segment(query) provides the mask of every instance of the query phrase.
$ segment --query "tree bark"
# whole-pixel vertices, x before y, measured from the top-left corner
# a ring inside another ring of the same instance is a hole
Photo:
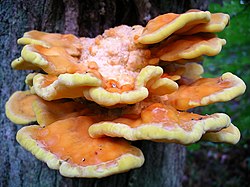
[[[34,29],[42,31],[66,33],[71,33],[80,36],[93,37],[102,33],[105,29],[122,24],[132,25],[139,24],[144,24],[149,20],[161,13],[170,12],[183,12],[191,8],[197,8],[206,9],[209,1],[180,0],[182,1],[145,0],[141,1],[137,0],[100,0],[96,1],[88,0],[84,1],[70,0],[45,0],[33,1],[11,0],[0,1],[0,47],[1,70],[0,74],[1,82],[1,110],[0,143],[0,186],[22,187],[33,186],[37,187],[44,186],[117,186],[121,187],[126,186],[146,186],[150,187],[157,186],[181,186],[185,157],[185,147],[173,144],[155,143],[147,141],[140,141],[133,143],[137,146],[142,149],[146,159],[143,167],[126,173],[112,176],[101,179],[75,179],[62,177],[59,173],[48,168],[45,163],[41,162],[20,146],[16,141],[15,136],[20,127],[11,123],[5,116],[4,105],[8,98],[14,91],[26,89],[24,81],[27,71],[13,71],[10,66],[10,62],[14,59],[20,56],[21,46],[16,45],[16,40],[22,36],[24,32]]]

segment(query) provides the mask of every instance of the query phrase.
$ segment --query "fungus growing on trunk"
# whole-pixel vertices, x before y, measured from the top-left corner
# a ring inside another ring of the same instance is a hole
[[[236,144],[240,139],[240,132],[238,128],[232,124],[229,125],[229,126],[218,131],[214,132],[209,132],[205,134],[202,138],[202,140],[210,141],[215,142],[223,142],[232,144]]]
[[[87,115],[91,115],[93,116],[96,112],[97,114],[98,109],[99,108],[95,107],[95,110],[91,109],[87,105],[80,103],[72,101],[59,100],[51,102],[50,102],[43,100],[37,100],[32,103],[32,104],[36,119],[37,123],[42,127],[48,126],[49,125],[57,121],[66,119],[68,118],[82,116]]]
[[[196,107],[200,106],[204,106],[212,103],[219,102],[223,102],[228,101],[244,93],[246,88],[245,83],[239,78],[231,73],[224,73],[221,77],[213,78],[201,78],[189,85],[181,85],[177,91],[169,95],[168,96],[168,103],[174,107],[179,110],[185,110]]]
[[[217,131],[221,129],[225,128],[229,126],[231,122],[229,117],[225,114],[220,113],[209,115],[204,116],[192,113],[184,112],[179,112],[174,108],[170,106],[165,106],[159,103],[156,103],[149,106],[141,111],[141,115],[137,117],[132,115],[132,119],[129,115],[126,115],[109,122],[107,121],[102,121],[91,126],[90,125],[89,131],[90,135],[95,138],[106,136],[115,137],[122,137],[129,140],[149,140],[167,142],[172,143],[170,142],[185,144],[190,144],[199,141],[202,135],[207,132],[212,131]]]
[[[140,167],[144,161],[144,157],[142,153],[139,149],[132,146],[124,140],[120,139],[104,138],[94,139],[89,136],[88,131],[89,126],[95,121],[89,117],[79,116],[81,117],[69,118],[57,121],[43,128],[37,125],[25,127],[18,131],[17,136],[17,141],[25,148],[30,151],[39,159],[47,163],[48,166],[52,169],[58,169],[62,175],[69,177],[86,177],[93,178],[91,177],[100,178],[113,174],[127,171],[134,168]]]
[[[174,33],[185,33],[185,31],[190,29],[196,25],[199,24],[203,23],[207,23],[209,22],[211,17],[211,13],[207,11],[191,10],[185,13],[181,14],[168,13],[163,15],[161,15],[149,21],[146,26],[141,35],[139,36],[138,41],[139,42],[143,44],[152,44],[157,43],[162,41]]]
[[[205,23],[199,24],[195,26],[191,29],[185,32],[184,34],[187,35],[191,35],[196,33],[200,33],[201,32],[206,33],[210,32],[211,33],[215,33],[223,31],[226,26],[228,25],[229,21],[230,18],[228,14],[218,13],[213,13],[215,14],[211,14],[211,18],[209,22],[207,23]]]
[[[18,124],[26,124],[37,121],[36,120],[36,117],[34,112],[32,108],[32,103],[37,100],[41,100],[40,99],[37,95],[32,94],[29,90],[27,91],[16,91],[15,94],[14,92],[6,103],[5,108],[6,115],[13,123]]]
[[[184,36],[183,35],[179,36],[175,35],[164,41],[158,46],[155,49],[154,48],[152,54],[160,58],[161,60],[169,62],[173,62],[177,61],[181,59],[194,59],[198,58],[203,55],[212,56],[214,56],[218,54],[221,50],[222,46],[226,44],[226,40],[218,38],[213,34],[201,33],[203,34],[200,34]]]
[[[170,143],[191,144],[201,140],[234,144],[239,141],[240,133],[236,126],[232,124],[229,116],[222,113],[207,115],[196,114],[186,110],[200,106],[204,106],[212,103],[228,101],[244,93],[246,86],[242,80],[231,73],[225,73],[221,76],[216,78],[202,78],[203,68],[200,62],[204,55],[213,56],[218,54],[226,43],[224,39],[217,38],[214,33],[222,31],[228,23],[229,15],[220,13],[212,14],[208,11],[190,10],[183,14],[176,14],[170,13],[156,17],[147,24],[145,28],[139,25],[131,27],[124,25],[109,29],[95,38],[77,37],[70,34],[53,34],[37,31],[26,32],[23,37],[18,40],[19,44],[24,45],[21,56],[12,62],[12,68],[19,70],[32,70],[36,71],[27,76],[25,82],[29,87],[28,91],[14,93],[6,104],[6,115],[13,122],[19,124],[27,124],[35,121],[39,124],[21,128],[17,134],[17,140],[25,148],[53,169],[58,169],[62,175],[70,177],[103,177],[139,167],[143,164],[144,158],[142,152],[120,137],[131,141],[140,140],[149,140]]]

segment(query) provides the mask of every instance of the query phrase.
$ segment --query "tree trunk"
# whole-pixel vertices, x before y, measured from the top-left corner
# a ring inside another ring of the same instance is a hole
[[[24,32],[34,29],[44,31],[50,32],[71,33],[80,36],[86,36],[93,37],[101,33],[107,28],[122,24],[132,25],[139,24],[144,24],[149,20],[161,13],[170,12],[182,12],[192,8],[207,9],[208,1],[182,0],[169,1],[157,0],[122,0],[118,1],[114,0],[99,0],[97,1],[87,0],[83,2],[75,0],[47,0],[33,1],[11,0],[2,0],[0,3],[0,46],[1,70],[0,74],[1,82],[1,116],[0,139],[0,187],[11,186],[15,187],[28,186],[102,186],[147,186],[151,187],[156,186],[181,186],[182,177],[185,157],[185,148],[179,145],[171,144],[155,143],[147,141],[139,141],[134,143],[137,147],[141,148],[145,156],[145,163],[143,167],[126,173],[112,176],[101,179],[75,179],[62,177],[58,172],[50,169],[24,149],[16,142],[15,135],[20,126],[14,125],[5,117],[4,105],[8,98],[14,91],[27,89],[24,83],[26,71],[13,71],[10,66],[10,62],[14,59],[20,56],[21,47],[16,45],[16,40],[22,36]]]

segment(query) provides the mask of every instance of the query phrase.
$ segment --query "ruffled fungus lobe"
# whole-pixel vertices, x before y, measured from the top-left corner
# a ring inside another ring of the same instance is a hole
[[[144,160],[143,154],[139,149],[132,146],[126,141],[119,139],[104,138],[94,139],[89,136],[88,131],[89,126],[94,122],[91,118],[82,116],[75,118],[70,118],[53,123],[50,125],[43,128],[36,125],[25,127],[18,131],[17,136],[17,141],[25,148],[34,154],[39,159],[47,163],[48,166],[53,169],[58,169],[63,176],[72,177],[86,177],[91,178],[93,177],[98,178],[108,176],[113,174],[127,171],[131,169],[139,167],[143,164]]]
[[[170,13],[159,16],[150,21],[145,28],[139,25],[131,27],[124,25],[109,29],[95,38],[77,37],[70,34],[52,34],[36,31],[27,32],[17,43],[24,45],[20,57],[12,62],[12,68],[19,70],[39,70],[27,75],[25,82],[29,87],[30,91],[14,93],[6,104],[6,115],[13,122],[19,124],[25,124],[36,121],[40,124],[22,128],[17,134],[17,139],[19,143],[39,159],[47,163],[50,168],[59,170],[62,175],[69,177],[103,177],[139,167],[144,163],[144,157],[140,150],[132,146],[125,140],[111,137],[122,137],[129,140],[147,140],[176,143],[187,145],[202,140],[235,144],[239,141],[240,133],[226,114],[220,113],[209,115],[201,115],[187,112],[186,110],[196,107],[233,99],[245,91],[246,85],[241,79],[230,73],[226,73],[216,78],[202,78],[203,68],[200,63],[204,55],[213,56],[218,54],[226,43],[224,39],[217,38],[214,33],[222,31],[228,25],[229,15],[220,13],[212,14],[208,11],[190,10],[183,14],[176,14]]]
[[[12,62],[12,67],[16,69],[20,69],[21,65],[23,65],[23,69],[41,69],[48,73],[56,75],[63,73],[67,73],[84,72],[86,69],[78,63],[78,59],[81,53],[82,45],[79,38],[73,35],[69,34],[50,34],[42,32],[36,31],[32,31],[25,33],[23,37],[18,40],[18,44],[23,44],[25,45],[21,53],[21,57],[16,60]]]
[[[210,141],[215,142],[222,142],[226,143],[235,144],[240,140],[240,132],[238,128],[232,124],[231,124],[226,128],[219,130],[221,131],[215,132],[209,132],[205,134],[202,138],[202,140]]]
[[[78,59],[68,54],[65,48],[59,47],[54,47],[48,48],[38,45],[25,45],[21,53],[21,55],[25,62],[32,64],[29,66],[34,66],[41,69],[47,73],[54,75],[60,75],[58,74],[68,73],[85,72],[86,68],[80,64],[78,63]]]
[[[199,34],[187,36],[176,36],[178,35],[173,36],[166,40],[154,49],[153,54],[161,59],[161,60],[170,62],[173,61],[177,61],[183,59],[194,59],[198,58],[203,55],[212,56],[214,56],[221,52],[222,46],[226,44],[226,40],[218,38],[213,34],[209,34],[205,33],[203,34]],[[155,55],[154,51],[156,51]]]
[[[110,106],[118,104],[133,104],[139,102],[148,97],[149,93],[150,93],[158,95],[162,95],[171,93],[178,89],[178,84],[170,79],[166,78],[162,78],[160,77],[164,74],[162,68],[154,66],[146,66],[146,67],[142,69],[138,76],[136,77],[134,89],[132,90],[120,93],[114,92],[113,93],[106,90],[100,87],[87,89],[84,92],[84,96],[89,100],[95,101],[97,103],[104,106]]]
[[[185,82],[185,84],[189,84],[186,82],[191,82],[191,83],[203,77],[201,77],[201,76],[204,72],[203,66],[201,64],[195,63],[188,63],[184,65],[179,65],[180,67],[184,66],[185,70],[181,77],[183,77],[181,78],[185,80],[182,80],[182,83]]]
[[[221,77],[213,78],[202,78],[189,85],[181,85],[177,91],[169,95],[168,96],[168,103],[174,107],[179,110],[185,110],[196,107],[200,106],[204,106],[210,104],[218,102],[223,102],[228,101],[244,93],[246,88],[245,83],[239,78],[231,73],[224,73]]]
[[[27,124],[36,121],[36,118],[32,108],[32,103],[37,100],[39,100],[39,97],[31,93],[29,92],[31,91],[18,91],[13,94],[12,95],[6,103],[5,107],[6,115],[13,123],[18,124]]]
[[[12,61],[11,65],[13,69],[20,70],[40,70],[41,68],[36,65],[32,63],[27,62],[21,57],[18,58],[13,61]]]
[[[129,115],[110,121],[96,123],[89,127],[89,131],[90,135],[95,138],[100,137],[106,136],[117,137],[121,137],[125,138],[129,140],[150,140],[168,142],[172,142],[184,144],[188,144],[196,142],[200,140],[201,136],[205,133],[209,131],[216,131],[229,126],[231,122],[229,117],[225,114],[219,113],[211,115],[204,116],[192,113],[182,112],[177,111],[176,109],[170,106],[165,106],[159,103],[155,103],[142,110],[141,115],[135,118],[136,117],[132,115],[133,118],[130,118]]]
[[[38,45],[42,46],[46,48],[56,47],[60,47],[64,48],[67,52],[69,54],[73,56],[79,56],[82,48],[82,45],[79,39],[75,36],[71,34],[63,34],[47,33],[34,30],[24,33],[24,34],[22,38],[18,39],[18,44],[24,45],[31,44]]]
[[[78,73],[70,74],[60,74],[59,76],[51,75],[47,75],[41,74],[39,73],[33,77],[33,89],[37,95],[38,95],[42,98],[48,101],[53,100],[64,98],[73,98],[82,97],[83,95],[83,91],[92,87],[100,86],[101,85],[101,81],[90,73],[86,73],[82,74]]]
[[[189,63],[179,64],[173,63],[169,63],[165,65],[164,66],[164,72],[165,72],[163,76],[165,77],[169,77],[171,79],[178,80],[178,84],[180,85],[185,84],[190,84],[203,77],[201,75],[203,74],[204,70],[201,64],[195,63]]]
[[[96,107],[95,111],[90,109],[87,105],[72,101],[57,100],[57,101],[50,102],[42,100],[38,100],[33,103],[33,110],[35,114],[37,123],[42,127],[48,126],[49,125],[57,121],[73,117],[76,117],[86,115],[94,115],[98,109]]]
[[[138,42],[142,43],[143,44],[152,44],[160,42],[171,35],[172,34],[176,32],[182,33],[191,28],[195,25],[203,23],[208,23],[210,20],[211,15],[210,12],[206,11],[191,10],[183,14],[176,14],[170,13],[158,16],[152,20],[149,21],[140,37],[138,38]]]
[[[160,78],[163,73],[162,68],[153,66],[144,67],[136,78],[134,88],[131,90],[118,92],[116,91],[110,91],[105,89],[101,87],[102,83],[100,79],[96,78],[92,73],[86,73],[82,74],[78,73],[70,74],[61,74],[57,77],[58,76],[50,75],[38,74],[33,77],[33,85],[32,87],[35,93],[44,99],[49,101],[64,98],[71,98],[84,97],[89,100],[94,101],[99,104],[105,106],[110,106],[118,104],[133,104],[137,102],[141,101],[147,97],[151,93],[158,95],[168,94],[173,92],[178,89],[178,84],[170,79],[166,78]]]
[[[81,56],[77,58],[72,57],[64,46],[48,45],[39,45],[35,42],[31,42],[32,33],[27,43],[31,45],[24,46],[22,53],[22,58],[27,62],[39,67],[50,75],[45,75],[39,74],[34,77],[33,86],[35,93],[47,101],[63,98],[69,98],[84,97],[101,105],[106,106],[110,106],[118,104],[132,104],[140,101],[146,98],[149,93],[162,95],[174,92],[178,87],[177,83],[167,78],[161,78],[162,71],[160,67],[151,66],[158,63],[159,59],[151,56],[150,50],[140,45],[133,42],[134,35],[142,33],[143,27],[139,26],[129,27],[124,25],[111,29],[107,30],[104,34],[94,39],[86,38],[81,38],[80,41],[82,44]],[[86,72],[100,80],[91,85],[89,79],[80,79],[85,83],[75,84],[75,75],[85,77]],[[60,79],[67,74],[67,80],[61,82]],[[36,38],[40,34],[36,30]],[[70,81],[70,86],[66,82]],[[71,91],[66,91],[68,87]],[[132,39],[129,42],[128,38]],[[45,43],[48,42],[46,38]],[[156,82],[152,84],[155,80]]]
[[[228,14],[218,13],[213,13],[215,14],[211,14],[211,20],[207,23],[199,24],[182,34],[189,35],[190,35],[202,32],[205,33],[214,33],[223,31],[226,26],[228,25],[229,21],[230,18]]]

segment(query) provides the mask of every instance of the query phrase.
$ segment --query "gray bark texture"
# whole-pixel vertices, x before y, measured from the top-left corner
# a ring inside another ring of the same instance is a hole
[[[51,170],[43,163],[38,160],[18,144],[15,139],[16,133],[21,127],[13,124],[6,118],[4,106],[8,98],[14,91],[26,89],[24,81],[27,71],[15,71],[11,69],[10,62],[14,59],[20,56],[21,46],[16,45],[16,40],[22,36],[24,32],[34,29],[42,31],[66,33],[70,33],[80,36],[84,36],[93,37],[102,33],[105,29],[122,24],[132,25],[139,24],[144,24],[150,19],[162,13],[169,12],[183,12],[191,8],[207,9],[208,1],[182,0],[171,0],[167,1],[159,0],[98,0],[95,1],[89,0],[82,1],[72,0],[43,0],[33,1],[11,0],[0,0],[0,51],[1,67],[0,76],[1,82],[0,86],[1,90],[0,149],[0,187],[27,187],[32,186],[36,187],[65,186],[93,186],[97,187],[106,186],[110,187],[114,186],[121,187],[128,186],[132,187],[177,186],[181,186],[185,157],[185,147],[173,144],[156,143],[147,141],[140,141],[133,143],[143,151],[146,160],[144,166],[135,170],[101,179],[88,179],[66,178],[61,176],[58,171]]]

